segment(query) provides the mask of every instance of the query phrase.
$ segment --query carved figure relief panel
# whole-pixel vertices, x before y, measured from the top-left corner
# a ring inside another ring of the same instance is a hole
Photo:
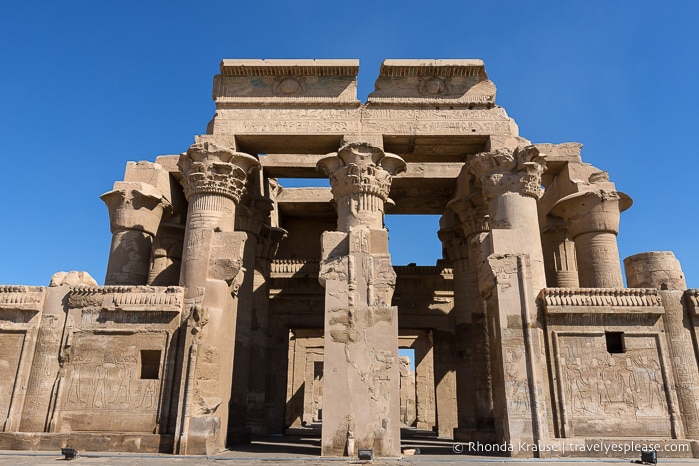
[[[69,361],[65,365],[66,370],[57,430],[62,432],[75,431],[155,432],[160,398],[160,389],[163,378],[164,352],[166,341],[165,334],[125,334],[115,335],[86,332],[75,333]]]
[[[11,333],[3,331],[0,335],[0,431],[4,431],[6,422],[9,414],[10,404],[12,400],[21,355],[25,336],[24,332]]]
[[[620,347],[610,348],[609,335],[602,333],[587,334],[583,333],[555,333],[559,397],[564,420],[566,437],[592,436],[597,437],[641,436],[645,438],[654,437],[673,437],[666,389],[667,379],[660,356],[658,341],[656,335],[622,334],[623,341]],[[614,339],[620,336],[620,332],[615,332]]]

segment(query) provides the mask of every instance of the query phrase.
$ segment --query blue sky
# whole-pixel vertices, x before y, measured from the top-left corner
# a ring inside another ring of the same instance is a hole
[[[363,101],[372,89],[381,61],[386,58],[481,58],[498,89],[497,101],[519,125],[521,135],[535,142],[583,142],[583,160],[609,172],[611,180],[634,199],[634,206],[621,216],[620,257],[651,250],[673,250],[683,265],[689,287],[699,287],[699,249],[695,235],[699,227],[697,145],[694,139],[699,121],[699,39],[695,29],[699,19],[699,1],[441,1],[433,2],[227,1],[39,1],[5,2],[0,11],[0,137],[4,174],[0,189],[0,283],[45,285],[58,270],[86,270],[102,284],[111,240],[107,211],[99,197],[123,176],[126,160],[153,160],[157,155],[181,153],[193,142],[193,135],[203,133],[215,109],[211,97],[212,79],[222,58],[359,58],[359,96]],[[436,237],[436,218],[413,220],[388,218],[395,264],[432,264],[442,251]]]

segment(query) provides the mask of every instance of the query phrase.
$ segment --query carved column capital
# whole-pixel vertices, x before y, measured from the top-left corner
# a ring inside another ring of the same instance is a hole
[[[381,149],[366,143],[355,143],[345,144],[337,153],[331,153],[317,163],[317,168],[329,177],[332,189],[332,193],[338,209],[338,228],[342,231],[348,231],[350,226],[368,225],[372,228],[383,228],[383,222],[384,202],[390,202],[388,196],[392,180],[392,176],[406,170],[406,165],[402,158],[394,154],[386,153]]]
[[[257,236],[263,227],[264,220],[268,217],[269,213],[273,208],[272,200],[259,197],[254,197],[248,192],[237,205],[235,221],[235,231],[243,231],[251,234]]]
[[[508,192],[515,192],[537,199],[542,196],[541,183],[541,176],[545,168],[545,159],[540,155],[539,151],[534,145],[513,149],[505,148],[497,149],[490,152],[482,152],[469,157],[468,163],[471,171],[476,177],[482,188],[484,196],[490,200]]]
[[[121,230],[136,230],[145,232],[152,236],[156,235],[163,213],[164,209],[170,208],[170,204],[164,199],[162,193],[150,184],[140,183],[116,182],[113,190],[100,196],[107,206],[109,210],[111,232],[114,233]]]
[[[288,233],[284,228],[272,227],[268,225],[263,225],[257,241],[258,246],[256,250],[256,256],[257,258],[269,261],[273,260],[278,250],[281,241],[287,237]]]
[[[451,229],[440,229],[438,232],[438,236],[442,244],[446,257],[454,270],[466,271],[468,264],[468,249],[466,240],[459,228],[455,228]]]
[[[180,155],[178,166],[183,175],[182,183],[184,188],[185,195],[188,200],[195,194],[218,194],[230,198],[237,204],[244,193],[248,174],[255,168],[259,167],[259,161],[253,156],[207,142],[201,142],[191,145],[186,152]]]
[[[490,218],[488,212],[488,206],[484,203],[475,205],[469,200],[465,198],[455,198],[447,203],[447,208],[455,212],[459,219],[465,238],[468,238],[473,235],[490,231]]]
[[[599,189],[575,193],[560,199],[552,208],[551,213],[564,219],[573,239],[582,234],[593,232],[608,232],[617,235],[619,227],[620,212],[627,209],[631,204],[631,200],[626,194],[614,191]]]

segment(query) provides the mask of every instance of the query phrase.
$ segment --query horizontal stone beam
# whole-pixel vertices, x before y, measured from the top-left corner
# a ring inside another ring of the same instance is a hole
[[[285,178],[325,178],[326,176],[316,170],[316,164],[326,154],[268,154],[259,158],[265,173],[268,177]],[[459,162],[449,162],[447,163],[408,163],[406,172],[398,174],[394,178],[411,178],[426,179],[430,178],[445,179],[452,179],[457,177],[464,163]]]

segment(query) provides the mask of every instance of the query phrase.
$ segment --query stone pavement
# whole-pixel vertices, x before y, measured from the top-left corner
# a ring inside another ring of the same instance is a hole
[[[617,465],[630,465],[635,463],[640,457],[630,455],[615,457],[593,458],[515,459],[498,457],[476,456],[453,453],[453,442],[436,439],[404,439],[402,443],[403,449],[420,449],[420,454],[394,459],[379,458],[372,461],[361,461],[357,459],[320,457],[320,438],[314,437],[301,438],[293,437],[271,437],[215,455],[207,456],[176,456],[164,454],[100,452],[82,452],[70,465],[138,465],[159,466],[182,465],[211,465],[228,466],[258,465],[262,466],[291,465],[335,466],[363,464],[391,466],[428,465],[470,465],[493,466],[499,464],[520,465],[543,463],[548,466]],[[60,451],[44,452],[6,451],[0,451],[0,464],[42,466],[55,466],[57,461],[65,461]],[[691,459],[663,458],[661,453],[658,464],[674,464],[678,465],[699,464],[699,460]]]

